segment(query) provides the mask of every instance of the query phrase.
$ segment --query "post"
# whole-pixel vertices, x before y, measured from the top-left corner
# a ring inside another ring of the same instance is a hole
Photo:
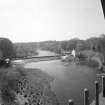
[[[87,88],[85,88],[84,91],[84,105],[89,105],[89,92]]]
[[[104,3],[105,5],[105,0],[101,0],[102,7],[104,15],[104,19],[105,17],[105,7]]]
[[[104,98],[105,96],[105,76],[102,76],[102,92]]]
[[[96,101],[95,105],[99,105],[99,85],[98,81],[95,81],[95,96],[96,94],[95,99],[95,103]]]
[[[68,101],[68,105],[74,105],[74,104],[73,100],[69,99]]]

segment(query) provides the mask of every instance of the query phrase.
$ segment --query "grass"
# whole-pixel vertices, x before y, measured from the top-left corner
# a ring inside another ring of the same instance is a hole
[[[32,86],[34,90],[34,92],[37,98],[33,99],[35,100],[40,99],[42,103],[46,103],[46,105],[50,105],[48,104],[55,105],[59,105],[57,99],[56,100],[56,95],[54,93],[51,89],[50,84],[52,80],[53,82],[53,78],[46,73],[38,69],[31,69],[31,68],[29,69],[17,66],[13,67],[5,68],[0,68],[0,93],[1,103],[5,104],[6,105],[17,105],[22,102],[20,102],[16,103],[17,96],[20,96],[15,94],[17,93],[15,91],[17,88],[17,84],[20,79],[24,77],[25,78],[29,80],[30,82],[30,86]],[[29,90],[27,90],[27,95],[28,93],[28,91],[31,91]],[[43,92],[43,96],[39,96],[42,94]],[[49,102],[50,99],[50,104]],[[18,100],[20,100],[19,98]],[[46,94],[47,93],[49,94]]]
[[[17,81],[18,83],[19,78],[25,77],[26,75],[24,71],[20,68],[8,67],[10,68],[0,68],[0,83],[1,97],[0,97],[2,101],[2,103],[5,103],[7,105],[12,104],[14,101],[16,97],[15,96],[14,90],[18,87],[16,87],[17,85]]]

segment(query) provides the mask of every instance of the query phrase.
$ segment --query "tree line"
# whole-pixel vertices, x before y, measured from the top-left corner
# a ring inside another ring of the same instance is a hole
[[[31,42],[29,43],[14,43],[14,47],[15,53],[17,58],[28,57],[33,56],[38,54],[37,49],[37,43],[35,42]]]
[[[70,40],[58,41],[49,41],[39,42],[38,45],[39,45],[38,47],[43,50],[47,50],[56,52],[57,53],[61,53],[63,49],[65,51],[70,51],[74,49],[79,52],[79,51],[90,50],[91,50],[102,53],[105,57],[105,35],[103,34],[104,35],[100,35],[100,37],[92,37],[88,39],[84,40],[83,40],[76,38]]]
[[[2,43],[0,45],[2,49],[0,50],[3,50],[3,48],[5,49],[4,53],[13,52],[14,56],[16,57],[20,57],[33,56],[38,54],[37,49],[46,50],[52,51],[60,54],[61,53],[63,52],[61,51],[70,51],[74,49],[78,52],[81,51],[87,50],[91,50],[102,53],[105,57],[105,35],[103,34],[104,35],[100,35],[100,37],[94,37],[84,40],[83,40],[76,38],[68,40],[60,41],[48,41],[38,42],[22,43],[13,43],[11,41],[10,45],[9,47],[12,47],[14,48],[14,50],[10,50],[13,48],[9,48],[7,50],[7,44],[6,46],[6,50],[4,47],[5,47],[6,41],[5,44],[2,40]],[[11,44],[12,43],[13,45],[13,46]]]

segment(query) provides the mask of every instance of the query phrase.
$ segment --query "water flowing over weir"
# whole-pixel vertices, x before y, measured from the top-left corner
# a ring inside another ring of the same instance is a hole
[[[90,100],[92,101],[94,97],[94,82],[96,79],[96,75],[97,71],[93,69],[89,68],[85,66],[78,66],[72,63],[73,64],[66,64],[62,62],[59,60],[56,60],[52,61],[47,61],[35,62],[29,63],[24,66],[27,68],[38,68],[44,71],[53,77],[54,79],[51,85],[52,89],[56,94],[59,101],[61,105],[66,105],[68,100],[69,99],[71,98],[75,100],[75,104],[78,105],[82,105],[83,103],[83,90],[84,88],[88,88],[90,93]]]

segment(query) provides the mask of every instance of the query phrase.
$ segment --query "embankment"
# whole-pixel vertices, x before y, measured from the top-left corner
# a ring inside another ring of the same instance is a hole
[[[1,89],[0,96],[1,96],[0,99],[1,103],[11,105],[16,105],[20,103],[23,105],[26,103],[31,104],[38,104],[40,103],[44,105],[59,105],[58,101],[55,94],[51,89],[50,85],[53,80],[53,78],[47,74],[42,71],[38,69],[32,69],[15,66],[15,67],[4,68],[0,68],[0,91]],[[20,85],[18,84],[21,83]],[[13,96],[14,98],[11,97]]]

